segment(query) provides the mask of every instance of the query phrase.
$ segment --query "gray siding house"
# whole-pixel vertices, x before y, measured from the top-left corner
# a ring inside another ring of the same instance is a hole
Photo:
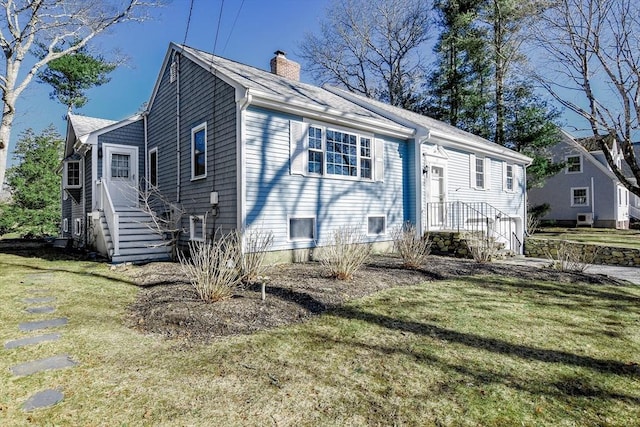
[[[562,132],[562,138],[551,150],[551,157],[554,162],[565,162],[566,166],[563,171],[547,179],[543,187],[530,189],[528,195],[530,205],[534,206],[546,203],[550,204],[550,210],[541,220],[552,221],[559,225],[566,226],[586,225],[607,228],[625,229],[629,227],[630,211],[630,194],[613,173],[607,163],[602,152],[598,150],[588,150],[589,144],[582,144],[566,132]],[[621,162],[621,156],[614,141],[610,149],[614,158]]]
[[[73,115],[69,116],[64,167],[63,194],[70,193],[77,173],[80,193],[85,194],[75,211],[68,197],[63,201],[63,221],[78,221],[83,227],[76,233],[62,230],[63,236],[74,240],[76,245],[92,246],[115,262],[160,259],[168,257],[162,233],[153,233],[153,219],[141,207],[140,194],[153,188],[171,207],[155,214],[177,221],[181,244],[214,238],[216,233],[237,229],[273,231],[274,241],[272,250],[296,256],[329,242],[333,231],[342,226],[360,226],[370,242],[388,246],[392,229],[410,220],[419,230],[488,229],[510,249],[520,253],[525,214],[525,176],[529,158],[435,120],[329,87],[323,88],[299,82],[299,65],[278,52],[271,62],[271,72],[245,65],[185,46],[170,44],[145,113],[117,123]]]

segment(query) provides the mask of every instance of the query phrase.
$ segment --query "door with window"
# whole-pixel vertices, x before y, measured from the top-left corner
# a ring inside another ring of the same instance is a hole
[[[103,172],[111,198],[115,208],[122,207],[138,207],[138,184],[137,180],[138,158],[138,151],[137,147],[124,146],[108,144],[103,144],[104,156]]]
[[[430,226],[443,227],[445,224],[445,207],[444,200],[445,202],[444,181],[444,168],[436,166],[431,166],[429,169],[429,200],[431,209],[430,216]]]

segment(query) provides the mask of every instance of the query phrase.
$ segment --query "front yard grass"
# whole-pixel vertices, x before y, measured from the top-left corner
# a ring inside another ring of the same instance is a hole
[[[47,287],[57,299],[56,315],[70,318],[60,341],[12,350],[0,349],[0,425],[361,425],[555,425],[638,425],[640,411],[640,287],[545,282],[498,276],[473,276],[387,290],[347,304],[307,322],[250,335],[219,338],[207,346],[142,334],[126,326],[127,307],[134,302],[138,289],[100,264],[75,261],[53,261],[0,254],[0,290],[0,337],[3,343],[19,336],[17,324],[27,319],[22,298],[29,296],[22,281],[46,272],[53,278]],[[78,367],[12,378],[8,368],[18,363],[68,352],[79,363]],[[66,399],[55,407],[26,414],[19,407],[34,392],[50,387],[62,389]]]
[[[621,230],[585,227],[575,228],[547,227],[542,227],[532,236],[535,238],[551,239],[572,241],[582,243],[587,243],[612,247],[616,247],[640,249],[640,230]]]

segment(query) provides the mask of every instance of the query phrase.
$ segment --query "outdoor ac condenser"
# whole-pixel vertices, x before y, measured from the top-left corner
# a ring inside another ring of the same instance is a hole
[[[594,221],[593,220],[593,214],[591,213],[580,213],[578,214],[577,215],[577,221],[576,226],[586,225],[591,226],[593,226]]]

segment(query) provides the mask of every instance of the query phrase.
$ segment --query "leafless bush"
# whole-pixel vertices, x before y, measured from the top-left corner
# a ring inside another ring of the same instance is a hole
[[[394,244],[394,251],[398,253],[403,260],[404,267],[412,269],[416,269],[424,266],[427,258],[431,251],[431,242],[428,234],[418,235],[414,224],[407,222],[400,226],[395,228],[392,232],[392,236]]]
[[[477,231],[475,232],[468,232],[463,234],[462,237],[466,242],[473,259],[477,262],[482,263],[492,262],[497,256],[502,245],[493,237],[482,231]]]
[[[332,233],[332,238],[328,245],[319,250],[321,263],[328,269],[332,277],[342,280],[349,280],[358,269],[365,263],[369,256],[371,251],[371,244],[365,242],[366,237],[359,227],[352,227],[346,226],[339,228]]]
[[[211,242],[189,242],[190,256],[188,257],[181,253],[177,254],[183,271],[190,281],[201,299],[206,302],[213,302],[229,298],[233,295],[234,291],[242,280],[237,267],[240,260],[240,243],[235,232],[231,232]]]
[[[594,262],[598,254],[598,247],[591,245],[582,245],[562,240],[558,242],[555,248],[546,247],[545,252],[547,257],[551,262],[551,267],[560,271],[571,271],[584,272],[588,266]]]
[[[264,276],[267,267],[264,262],[267,252],[273,244],[273,232],[260,229],[253,229],[248,231],[238,232],[237,240],[243,242],[243,251],[240,265],[241,267],[240,275],[243,283],[253,283],[257,281],[259,277]]]

